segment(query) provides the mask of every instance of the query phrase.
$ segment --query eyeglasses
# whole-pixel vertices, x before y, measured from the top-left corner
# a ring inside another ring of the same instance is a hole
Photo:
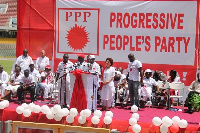
[[[147,75],[148,74],[149,75],[153,73],[150,72],[146,72],[145,74]]]

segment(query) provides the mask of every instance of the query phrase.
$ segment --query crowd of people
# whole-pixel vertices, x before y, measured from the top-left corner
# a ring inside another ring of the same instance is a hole
[[[110,107],[119,106],[123,107],[135,105],[141,108],[148,104],[152,104],[153,93],[164,97],[170,93],[170,95],[174,95],[180,93],[171,88],[169,92],[160,89],[158,85],[158,81],[167,82],[171,83],[174,82],[181,82],[177,70],[171,70],[168,78],[163,72],[159,71],[153,71],[149,69],[143,71],[142,67],[142,63],[138,60],[135,57],[132,53],[128,55],[129,63],[125,72],[122,67],[117,68],[112,66],[114,62],[112,58],[106,58],[105,63],[105,67],[101,67],[95,60],[95,55],[88,55],[85,62],[85,54],[79,54],[76,63],[72,63],[69,59],[69,54],[63,54],[63,60],[58,64],[57,69],[55,74],[52,72],[48,57],[45,54],[44,50],[41,51],[41,56],[37,58],[36,63],[34,63],[32,59],[28,54],[28,50],[24,48],[23,54],[17,58],[13,66],[13,70],[11,72],[11,76],[7,75],[9,74],[3,70],[3,66],[0,65],[0,78],[1,100],[5,99],[10,100],[12,95],[17,96],[18,105],[22,103],[24,99],[24,93],[29,92],[30,94],[31,102],[34,102],[37,98],[41,96],[44,101],[48,100],[48,99],[56,96],[51,93],[56,90],[58,93],[58,104],[63,105],[70,107],[70,77],[69,72],[78,69],[82,70],[82,71],[91,73],[97,76],[96,90],[98,88],[99,100],[103,110],[109,110]],[[197,76],[197,80],[192,82],[188,89],[190,92],[186,101],[188,108],[187,113],[191,113],[200,109],[197,99],[200,98],[200,76],[198,72]],[[166,101],[166,98],[160,100],[156,102]],[[173,99],[170,99],[171,105],[173,105]],[[130,98],[130,105],[129,103]]]

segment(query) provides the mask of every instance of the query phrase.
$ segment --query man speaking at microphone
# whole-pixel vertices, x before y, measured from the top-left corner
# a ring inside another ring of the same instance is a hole
[[[56,83],[58,80],[58,87],[59,93],[58,98],[58,102],[61,106],[65,107],[69,107],[70,103],[70,79],[69,72],[72,67],[73,67],[73,63],[67,59],[69,59],[69,58],[68,54],[64,54],[63,57],[63,61],[59,63],[57,68],[56,75]],[[67,93],[64,93],[65,92]]]

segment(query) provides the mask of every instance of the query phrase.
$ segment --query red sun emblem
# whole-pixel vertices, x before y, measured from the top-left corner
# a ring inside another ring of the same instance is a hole
[[[84,27],[80,26],[76,26],[78,25],[76,23],[74,27],[73,27],[68,31],[66,32],[68,32],[67,37],[64,37],[68,39],[67,42],[68,40],[68,46],[70,46],[75,52],[75,50],[79,50],[83,51],[83,49],[89,41],[88,34],[85,29],[85,25]]]

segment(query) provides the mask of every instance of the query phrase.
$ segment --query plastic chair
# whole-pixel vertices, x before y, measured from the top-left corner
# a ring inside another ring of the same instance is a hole
[[[170,89],[174,89],[175,91],[178,90],[180,92],[181,91],[179,90],[183,90],[183,95],[180,95],[181,94],[179,93],[179,95],[176,94],[175,95],[171,95],[170,98],[177,98],[178,100],[177,105],[178,107],[179,101],[180,98],[184,98],[184,87],[185,87],[184,83],[178,82],[171,82],[173,83],[169,83]],[[183,110],[184,108],[184,100],[183,102]]]

